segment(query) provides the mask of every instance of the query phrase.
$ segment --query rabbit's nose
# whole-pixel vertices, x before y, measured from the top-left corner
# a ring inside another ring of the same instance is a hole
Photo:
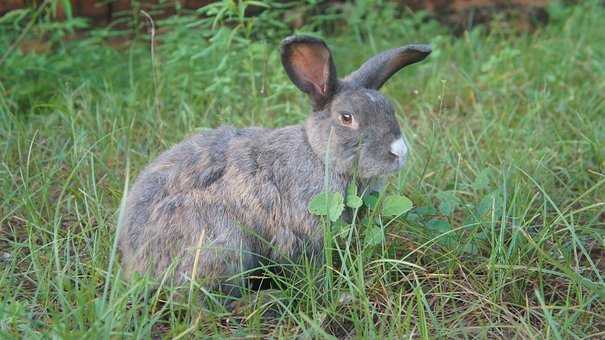
[[[408,151],[408,149],[403,137],[401,137],[390,144],[390,153],[402,160],[404,159]]]

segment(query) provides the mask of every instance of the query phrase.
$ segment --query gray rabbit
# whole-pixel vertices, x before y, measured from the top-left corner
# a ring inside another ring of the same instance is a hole
[[[128,278],[134,273],[147,273],[158,279],[165,278],[178,285],[194,278],[207,287],[220,289],[232,295],[238,295],[237,285],[227,278],[259,266],[263,259],[284,263],[287,259],[295,261],[304,255],[322,257],[323,233],[319,219],[308,212],[308,204],[315,195],[327,189],[343,193],[354,175],[359,183],[367,183],[400,169],[404,164],[408,149],[396,119],[393,104],[377,90],[396,72],[407,65],[421,61],[432,52],[429,45],[410,45],[389,50],[372,57],[357,70],[343,79],[338,79],[330,50],[322,40],[307,36],[291,36],[281,42],[281,61],[291,81],[310,98],[313,110],[305,123],[276,129],[222,127],[195,135],[166,151],[145,168],[128,193],[119,221],[119,243],[124,274]],[[324,188],[326,175],[329,179],[330,188]],[[327,158],[331,161],[327,168],[324,163]]]

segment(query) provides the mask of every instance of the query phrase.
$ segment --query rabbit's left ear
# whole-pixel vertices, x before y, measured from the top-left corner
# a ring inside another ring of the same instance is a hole
[[[323,40],[309,36],[290,36],[282,41],[281,48],[281,60],[286,72],[293,83],[302,91],[308,94],[312,100],[314,109],[321,109],[333,96],[337,86],[337,78],[335,66],[333,62],[331,53],[328,47]]]
[[[344,81],[349,83],[355,87],[360,87],[378,90],[394,74],[406,66],[423,60],[430,54],[432,50],[430,45],[422,44],[414,44],[392,49],[381,53],[369,59],[356,71],[347,76]]]

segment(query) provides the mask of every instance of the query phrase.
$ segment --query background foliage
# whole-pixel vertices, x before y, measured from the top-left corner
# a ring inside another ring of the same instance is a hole
[[[340,76],[346,74],[375,52],[412,42],[431,42],[435,51],[426,62],[402,71],[386,85],[384,92],[394,100],[402,128],[414,150],[408,167],[389,181],[385,196],[405,194],[415,207],[399,217],[379,208],[384,197],[365,198],[363,219],[347,225],[331,223],[326,251],[331,266],[324,268],[292,264],[293,275],[286,277],[267,272],[280,290],[251,301],[233,313],[216,306],[176,299],[170,287],[154,291],[144,278],[127,285],[120,280],[114,244],[116,213],[125,186],[152,157],[193,132],[222,125],[278,127],[303,121],[311,108],[282,72],[277,51],[279,40],[292,32],[282,19],[289,7],[270,2],[259,16],[247,17],[242,13],[254,1],[220,2],[200,9],[202,16],[180,15],[157,21],[153,46],[147,19],[135,12],[125,28],[97,28],[78,33],[89,24],[80,18],[52,21],[52,0],[45,9],[13,11],[0,19],[0,265],[0,333],[4,336],[110,337],[187,336],[270,336],[465,337],[597,338],[604,336],[605,200],[605,32],[601,27],[605,9],[594,0],[571,6],[549,5],[550,24],[532,33],[520,32],[500,20],[455,37],[423,13],[400,13],[387,2],[355,2],[338,11],[312,16],[298,31],[323,36],[332,48]],[[259,312],[270,305],[279,312],[271,318]]]

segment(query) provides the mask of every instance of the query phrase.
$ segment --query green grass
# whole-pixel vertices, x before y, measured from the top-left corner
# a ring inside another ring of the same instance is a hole
[[[331,229],[328,268],[293,263],[292,275],[273,277],[282,289],[231,314],[215,305],[197,303],[198,286],[186,287],[186,301],[176,298],[169,286],[157,290],[144,278],[127,284],[119,279],[119,257],[114,248],[117,212],[125,186],[154,156],[193,132],[222,125],[278,127],[303,121],[310,109],[304,97],[290,84],[278,61],[277,42],[290,32],[280,18],[285,9],[275,7],[254,18],[238,17],[239,10],[226,2],[209,9],[205,20],[186,15],[155,23],[166,31],[158,35],[152,59],[148,35],[138,32],[121,48],[109,48],[107,40],[130,33],[114,29],[93,29],[84,39],[64,41],[73,21],[63,24],[41,19],[23,37],[28,40],[43,35],[50,41],[50,53],[9,52],[0,68],[0,331],[1,337],[117,338],[229,336],[376,337],[602,338],[605,334],[605,35],[602,25],[605,9],[592,1],[576,7],[549,6],[550,24],[530,34],[518,32],[503,22],[456,37],[421,14],[395,19],[392,7],[384,5],[364,16],[363,4],[345,7],[346,14],[329,13],[310,19],[300,32],[319,30],[331,46],[341,76],[377,51],[411,42],[431,42],[435,52],[423,63],[400,72],[383,90],[396,104],[400,123],[414,150],[409,166],[390,180],[385,194],[404,194],[413,201],[415,208],[400,218],[382,216],[379,208],[362,207],[363,214],[352,225]],[[0,20],[0,56],[16,40],[33,13]],[[262,301],[273,305],[278,317],[262,317]],[[367,230],[380,227],[386,237],[371,240]]]

